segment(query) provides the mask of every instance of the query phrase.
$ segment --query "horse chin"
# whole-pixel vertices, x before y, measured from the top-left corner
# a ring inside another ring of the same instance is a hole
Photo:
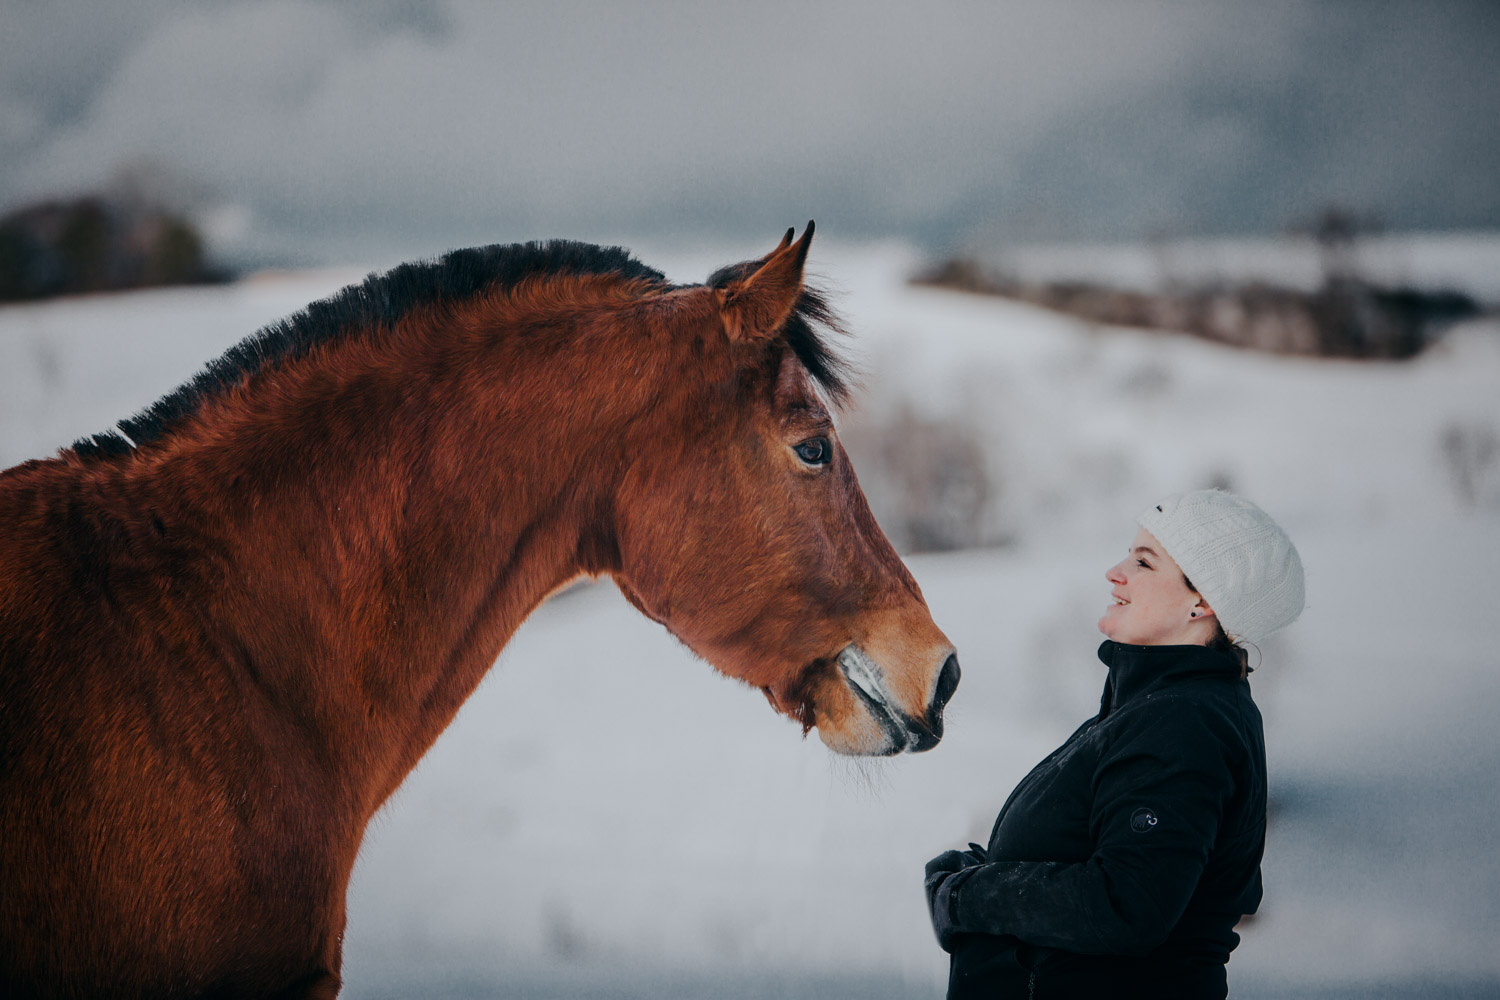
[[[893,756],[911,748],[913,738],[887,693],[878,669],[858,647],[851,645],[843,650],[836,659],[836,669],[824,673],[815,695],[816,725],[820,739],[832,752],[852,756]]]
[[[840,755],[866,757],[887,757],[897,755],[905,750],[905,741],[899,736],[893,736],[886,726],[867,713],[863,718],[837,728],[821,723],[817,727],[820,739],[828,749]]]

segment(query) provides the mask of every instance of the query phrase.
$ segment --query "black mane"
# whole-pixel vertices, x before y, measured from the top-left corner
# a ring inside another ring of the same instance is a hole
[[[137,415],[117,422],[122,435],[113,429],[79,440],[71,446],[80,457],[127,454],[133,447],[159,440],[177,420],[194,412],[203,401],[245,377],[276,363],[301,356],[317,345],[335,342],[360,331],[385,333],[414,308],[444,302],[463,301],[490,287],[510,288],[529,277],[548,274],[614,275],[626,279],[643,279],[667,285],[664,274],[637,261],[626,249],[562,240],[459,249],[434,260],[405,263],[342,290],[256,332],[207,365],[202,372]]]
[[[202,372],[137,415],[119,421],[116,427],[76,441],[71,449],[83,459],[129,454],[133,447],[160,440],[172,426],[222,390],[267,367],[303,355],[317,345],[333,343],[361,332],[378,336],[389,332],[409,311],[425,305],[466,300],[489,288],[511,288],[530,276],[560,274],[614,276],[657,283],[665,290],[672,287],[662,273],[636,260],[627,249],[565,240],[551,240],[454,250],[435,260],[406,263],[346,288],[254,333],[208,364]],[[849,393],[847,365],[822,341],[814,325],[842,330],[822,294],[806,289],[785,329],[787,342],[814,378],[840,403]],[[714,287],[754,269],[756,262],[747,262],[717,271],[708,281]]]

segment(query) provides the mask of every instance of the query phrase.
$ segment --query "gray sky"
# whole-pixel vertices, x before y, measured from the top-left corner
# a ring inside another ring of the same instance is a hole
[[[939,250],[1023,240],[1277,231],[1335,202],[1403,229],[1500,227],[1500,4],[1489,2],[1050,0],[1043,2],[542,3],[297,0],[0,0],[0,204],[94,187],[125,171],[148,175],[205,211],[225,252],[264,259],[341,260],[534,237],[763,239],[810,217],[835,238],[905,237]]]

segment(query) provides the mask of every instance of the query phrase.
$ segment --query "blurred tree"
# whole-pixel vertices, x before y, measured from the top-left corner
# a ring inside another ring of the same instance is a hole
[[[206,264],[203,241],[188,219],[141,200],[91,195],[68,200],[54,200],[23,206],[0,218],[0,301],[16,301],[90,292],[175,284],[192,284],[223,278]]]

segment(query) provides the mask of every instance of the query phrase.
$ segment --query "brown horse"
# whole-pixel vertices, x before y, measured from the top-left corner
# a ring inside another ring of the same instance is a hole
[[[888,754],[934,746],[959,667],[913,580],[873,521],[825,406],[846,395],[846,379],[821,330],[835,323],[823,299],[801,281],[812,225],[800,240],[692,286],[675,286],[619,249],[560,242],[469,249],[368,279],[247,340],[146,412],[59,454],[0,473],[0,994],[9,997],[330,997],[338,992],[346,887],[366,824],[449,722],[530,610],[578,574],[610,575],[631,602],[723,672],[762,689],[772,704],[842,754]]]

